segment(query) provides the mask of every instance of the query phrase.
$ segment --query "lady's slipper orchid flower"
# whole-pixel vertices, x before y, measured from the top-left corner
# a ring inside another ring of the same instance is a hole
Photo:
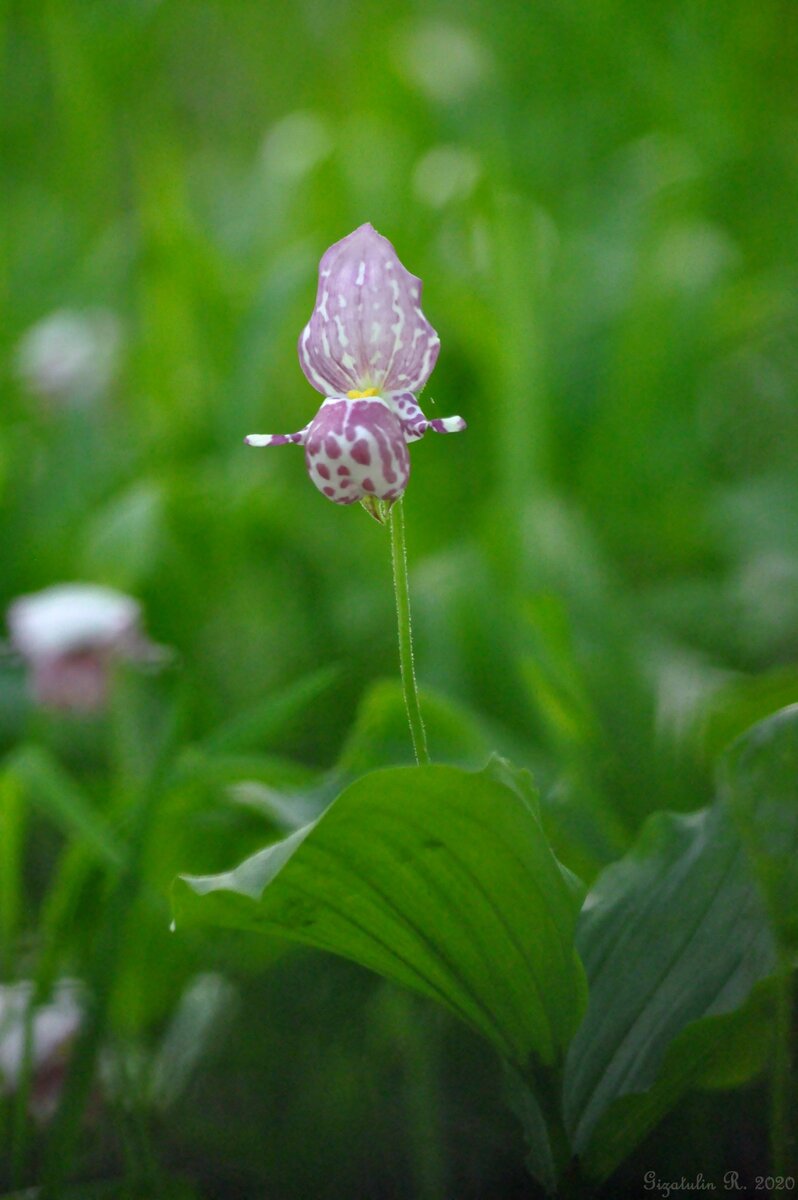
[[[366,223],[328,249],[321,260],[315,309],[298,342],[300,364],[310,384],[326,398],[313,421],[294,434],[250,435],[245,442],[255,446],[304,444],[307,470],[313,484],[333,502],[346,505],[361,500],[374,513],[374,500],[393,502],[404,493],[411,469],[407,444],[421,438],[428,429],[441,433],[459,432],[467,427],[462,417],[427,420],[415,399],[433,370],[439,351],[439,338],[421,310],[421,280],[406,271],[390,242]]]
[[[141,629],[141,610],[137,601],[112,589],[89,584],[75,583],[55,586],[16,599],[9,608],[8,617],[11,645],[24,659],[30,669],[30,685],[34,701],[43,708],[87,713],[101,710],[106,702],[113,662],[121,660],[157,661],[161,651],[146,639]]]

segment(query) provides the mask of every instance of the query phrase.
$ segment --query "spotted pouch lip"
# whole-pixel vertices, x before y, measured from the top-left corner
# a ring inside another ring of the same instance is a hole
[[[410,460],[404,433],[398,417],[385,401],[378,397],[366,399],[330,399],[324,403],[309,428],[305,444],[306,465],[311,481],[328,498],[339,504],[350,504],[370,495],[382,500],[394,500],[405,491],[410,471]]]

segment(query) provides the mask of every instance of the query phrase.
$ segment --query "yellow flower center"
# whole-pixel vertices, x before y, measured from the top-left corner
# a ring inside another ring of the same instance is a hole
[[[376,388],[371,388],[361,391],[352,390],[347,393],[347,398],[354,399],[371,398],[379,395],[379,390]]]

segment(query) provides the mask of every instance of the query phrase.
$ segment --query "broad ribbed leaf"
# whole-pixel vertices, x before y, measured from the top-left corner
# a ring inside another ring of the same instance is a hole
[[[318,820],[251,858],[227,874],[178,880],[175,897],[176,922],[192,921],[274,933],[345,956],[441,1003],[487,1037],[507,1059],[523,1068],[533,1054],[548,1065],[563,1054],[584,1007],[584,977],[572,943],[582,890],[555,859],[543,833],[527,777],[495,762],[482,772],[470,773],[453,767],[395,768],[374,772],[347,788]]]
[[[691,815],[657,814],[648,821],[635,848],[624,859],[605,870],[585,902],[577,938],[591,990],[587,1014],[568,1052],[564,1091],[565,1117],[575,1152],[581,1156],[590,1175],[606,1176],[687,1089],[711,1075],[719,1049],[733,1041],[737,1017],[757,984],[766,979],[775,966],[775,949],[762,899],[728,808],[720,804]]]

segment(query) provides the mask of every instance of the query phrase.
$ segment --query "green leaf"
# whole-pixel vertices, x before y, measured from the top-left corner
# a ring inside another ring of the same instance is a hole
[[[547,1194],[554,1194],[557,1185],[558,1170],[551,1142],[550,1129],[535,1094],[525,1079],[509,1065],[505,1063],[504,1082],[504,1099],[522,1126],[527,1149],[526,1165],[530,1174],[542,1184]]]
[[[657,814],[647,822],[635,847],[624,859],[605,870],[585,902],[577,938],[591,990],[586,1017],[568,1052],[564,1090],[565,1117],[575,1152],[582,1157],[588,1174],[605,1177],[690,1086],[710,1081],[720,1052],[731,1043],[739,1010],[743,1010],[755,986],[773,971],[777,958],[762,899],[728,810],[721,804],[691,815]]]
[[[343,749],[339,763],[340,770],[356,775],[385,765],[412,761],[412,746],[408,736],[406,708],[401,684],[394,680],[380,680],[371,687],[359,705],[354,726]],[[422,704],[428,737],[434,758],[464,765],[476,765],[485,761],[490,752],[488,741],[478,719],[463,706],[455,704],[448,698],[426,690],[422,693]]]
[[[704,744],[708,751],[718,754],[727,748],[731,742],[745,735],[755,724],[794,704],[798,698],[798,668],[793,664],[751,676],[733,675],[713,696],[706,716],[702,735]]]
[[[439,1002],[484,1035],[511,1062],[524,1069],[534,1054],[544,1065],[556,1062],[569,1042],[584,1006],[584,975],[572,944],[582,890],[554,858],[541,827],[527,777],[495,762],[477,774],[446,766],[377,770],[347,788],[319,819],[223,875],[179,879],[173,899],[177,924],[190,921],[275,933],[347,957]]]
[[[760,722],[732,745],[722,766],[721,779],[722,793],[733,813],[754,871],[764,894],[775,933],[787,954],[798,953],[798,706],[793,705]]]

